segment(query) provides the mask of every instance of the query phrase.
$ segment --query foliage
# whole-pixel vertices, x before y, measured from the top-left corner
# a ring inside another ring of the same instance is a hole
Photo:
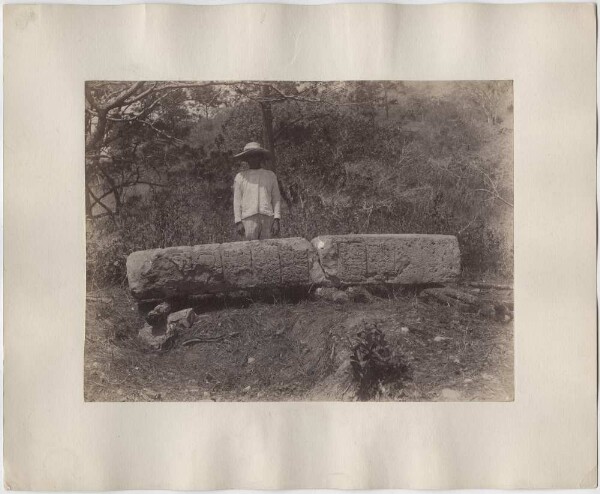
[[[248,141],[270,142],[276,158],[269,165],[277,174],[283,198],[282,236],[302,236],[310,239],[319,234],[368,233],[438,233],[458,235],[465,276],[512,277],[513,214],[512,89],[510,82],[413,83],[361,81],[342,83],[142,83],[119,106],[107,111],[102,138],[95,138],[103,111],[121,94],[132,91],[131,83],[90,83],[88,105],[86,156],[86,186],[90,192],[88,212],[88,280],[98,284],[123,282],[125,256],[136,249],[237,240],[233,232],[232,182],[241,165],[231,158]]]
[[[354,380],[358,383],[357,395],[360,400],[368,400],[380,393],[386,383],[397,383],[408,373],[408,367],[401,361],[399,356],[393,352],[385,338],[385,334],[378,328],[376,323],[365,323],[365,327],[357,333],[357,341],[352,350],[350,362]]]

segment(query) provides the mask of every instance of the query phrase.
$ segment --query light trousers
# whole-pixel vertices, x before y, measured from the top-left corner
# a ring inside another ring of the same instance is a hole
[[[262,240],[271,238],[271,229],[273,221],[273,217],[271,216],[260,214],[255,214],[255,215],[242,219],[245,232],[245,240]]]

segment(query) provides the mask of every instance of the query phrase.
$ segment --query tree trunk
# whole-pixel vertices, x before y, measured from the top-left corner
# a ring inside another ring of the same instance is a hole
[[[115,208],[114,213],[117,214],[121,211],[121,189],[115,181],[110,175],[110,174],[101,168],[99,168],[104,178],[109,185],[110,189],[109,189],[112,193],[114,198],[115,204]]]
[[[273,119],[271,102],[267,100],[270,95],[270,89],[264,85],[261,91],[261,95],[264,99],[260,102],[261,111],[263,123],[263,146],[272,153],[274,159],[274,144]]]
[[[88,219],[92,219],[93,215],[92,214],[92,205],[90,196],[86,186],[85,195],[85,212],[86,216]]]
[[[277,165],[274,140],[273,119],[271,102],[266,99],[270,96],[270,91],[268,87],[263,86],[261,90],[261,95],[264,99],[260,103],[263,127],[263,147],[271,152],[270,167],[276,169]],[[292,202],[288,189],[288,188],[279,175],[278,176],[278,182],[281,196],[289,208]]]
[[[262,102],[260,103],[263,122],[263,146],[274,154],[273,122],[271,104],[270,102]]]
[[[108,115],[108,111],[104,110],[98,110],[97,121],[96,119],[95,126],[92,122],[90,130],[91,130],[88,141],[86,143],[86,147],[88,151],[98,152],[102,146],[106,131],[107,127]]]

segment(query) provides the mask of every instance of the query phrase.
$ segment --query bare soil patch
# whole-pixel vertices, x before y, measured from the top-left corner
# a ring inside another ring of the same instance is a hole
[[[148,352],[138,343],[137,334],[144,322],[136,303],[124,289],[112,288],[88,294],[86,321],[84,394],[87,401],[250,401],[357,400],[357,384],[351,375],[350,358],[359,331],[367,324],[377,323],[391,349],[407,367],[407,372],[395,382],[383,386],[374,399],[400,401],[509,401],[513,399],[513,322],[497,320],[489,314],[437,302],[414,292],[388,292],[365,302],[348,302],[341,304],[322,300],[277,298],[233,302],[223,298],[217,305],[196,308],[199,316],[191,329],[178,337],[170,349],[157,353]],[[492,300],[495,292],[477,288],[477,295]],[[184,344],[193,337],[204,341]]]

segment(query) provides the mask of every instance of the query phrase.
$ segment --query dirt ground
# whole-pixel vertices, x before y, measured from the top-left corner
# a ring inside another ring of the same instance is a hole
[[[448,306],[426,298],[414,291],[385,292],[367,302],[347,302],[342,304],[306,297],[263,297],[257,300],[224,298],[195,308],[199,316],[192,328],[181,334],[169,349],[157,353],[145,350],[137,340],[137,332],[144,324],[143,313],[125,289],[113,288],[87,294],[84,397],[86,401],[299,401],[307,400],[357,401],[357,383],[351,371],[350,357],[357,340],[357,333],[369,323],[376,323],[392,350],[408,368],[401,378],[380,387],[373,399],[385,401],[507,401],[513,400],[513,322],[498,320],[481,312]],[[194,337],[215,340],[183,345],[185,341]],[[485,296],[495,296],[493,291],[464,288]]]

